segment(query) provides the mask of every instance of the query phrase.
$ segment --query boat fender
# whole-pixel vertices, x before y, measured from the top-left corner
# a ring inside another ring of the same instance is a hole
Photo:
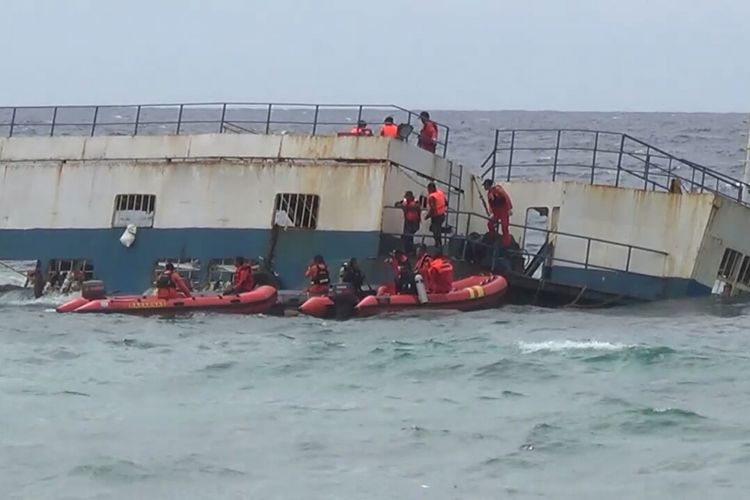
[[[423,278],[420,274],[416,274],[414,279],[415,281],[415,287],[417,292],[417,296],[420,303],[423,304],[428,302],[428,298],[426,290],[424,283]]]
[[[120,239],[121,244],[127,248],[129,248],[135,241],[137,229],[137,226],[133,224],[128,224],[125,230],[121,236]]]

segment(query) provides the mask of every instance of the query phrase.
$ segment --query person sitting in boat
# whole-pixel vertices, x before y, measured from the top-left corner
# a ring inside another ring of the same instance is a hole
[[[414,273],[411,267],[408,256],[403,252],[399,250],[395,250],[392,255],[393,256],[385,261],[391,264],[392,266],[395,279],[395,292],[399,294],[412,294],[416,293],[414,278]]]
[[[315,295],[327,294],[329,289],[330,281],[330,274],[326,263],[321,255],[316,255],[308,267],[304,276],[310,279],[310,285],[307,289],[308,293]]]
[[[167,263],[165,266],[165,270],[161,273],[156,282],[156,295],[162,299],[171,299],[183,297],[191,297],[192,295],[185,281],[175,269],[173,263]]]
[[[430,293],[447,293],[452,290],[453,282],[453,266],[449,258],[442,255],[442,252],[437,252],[430,262],[428,272],[428,278],[425,283]]]
[[[237,257],[235,260],[235,271],[231,288],[224,293],[229,294],[238,294],[252,291],[254,287],[254,282],[252,268],[250,264],[246,262],[243,257]]]
[[[339,276],[340,282],[350,284],[358,295],[359,296],[363,294],[362,286],[363,286],[365,279],[365,275],[359,267],[356,258],[351,258],[349,261],[344,263],[340,269]]]

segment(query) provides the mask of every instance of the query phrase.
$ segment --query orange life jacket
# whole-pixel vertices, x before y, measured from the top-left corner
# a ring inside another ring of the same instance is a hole
[[[362,127],[356,126],[350,130],[350,134],[351,134],[359,136],[371,136],[372,134],[372,130],[366,127]]]
[[[453,267],[449,260],[439,257],[432,260],[430,264],[429,269],[431,291],[434,293],[447,293],[451,291],[453,282]]]
[[[418,203],[415,199],[410,201],[405,198],[401,201],[401,205],[404,215],[404,220],[413,222],[420,220],[420,215],[421,211]]]
[[[434,192],[428,195],[428,207],[429,207],[433,210],[431,215],[438,216],[446,214],[447,207],[445,194],[439,189]],[[429,200],[434,200],[434,208],[432,208],[432,205]]]
[[[398,126],[392,123],[384,123],[381,128],[380,135],[384,137],[389,137],[394,138],[398,136]]]

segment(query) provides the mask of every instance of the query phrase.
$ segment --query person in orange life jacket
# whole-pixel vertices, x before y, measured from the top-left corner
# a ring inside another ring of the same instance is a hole
[[[330,282],[330,274],[327,266],[322,256],[320,255],[316,255],[308,267],[304,276],[310,279],[310,284],[307,290],[308,293],[313,294],[324,294],[328,293]]]
[[[401,208],[403,212],[404,219],[402,240],[405,252],[412,255],[415,251],[413,242],[414,234],[420,230],[421,216],[421,208],[416,200],[412,191],[406,191],[403,199],[395,204],[395,206]]]
[[[453,282],[453,268],[452,264],[448,258],[443,256],[441,252],[437,252],[435,256],[429,264],[428,276],[429,290],[432,293],[447,293],[452,290]]]
[[[438,139],[438,129],[436,124],[431,120],[428,112],[422,111],[420,114],[420,119],[423,125],[418,137],[418,147],[430,152],[435,153]]]
[[[430,290],[430,275],[429,270],[432,259],[432,256],[428,252],[426,244],[420,244],[417,250],[416,261],[414,268],[414,273],[421,275],[426,289]]]
[[[367,123],[363,120],[359,120],[356,126],[350,130],[350,134],[360,136],[372,136],[373,134],[371,129],[367,125]]]
[[[380,136],[392,138],[398,137],[398,127],[399,126],[395,125],[393,117],[390,116],[386,117],[382,126],[380,130]]]
[[[396,293],[404,294],[405,293],[411,294],[416,293],[414,278],[414,274],[411,268],[408,257],[405,253],[399,250],[395,250],[389,259],[386,259],[386,263],[390,263],[394,274],[394,281]]]
[[[233,285],[225,294],[238,294],[251,291],[254,287],[254,283],[251,264],[245,262],[244,257],[236,257],[235,264],[236,269],[233,278]]]
[[[165,270],[161,273],[156,282],[157,296],[162,299],[171,299],[183,297],[192,297],[191,293],[185,281],[175,269],[173,263],[167,263],[165,266]]]
[[[442,227],[444,223],[447,210],[447,201],[444,192],[438,189],[434,182],[430,182],[427,187],[428,191],[428,196],[427,200],[428,206],[428,210],[424,220],[431,219],[430,229],[435,241],[435,245],[439,251],[442,251]]]
[[[497,226],[499,221],[502,231],[502,246],[509,247],[512,241],[510,233],[509,225],[513,207],[511,199],[507,192],[498,184],[494,184],[490,179],[486,179],[482,184],[487,192],[488,213],[490,214],[490,219],[487,224],[489,232],[493,235],[497,234]]]

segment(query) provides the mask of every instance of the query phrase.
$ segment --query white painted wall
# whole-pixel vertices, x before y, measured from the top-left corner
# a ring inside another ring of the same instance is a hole
[[[728,200],[717,197],[713,214],[708,224],[708,228],[702,242],[702,247],[695,268],[693,276],[696,281],[711,287],[716,279],[718,270],[725,250],[729,248],[737,251],[745,255],[750,255],[750,208]]]
[[[322,230],[375,231],[380,230],[383,185],[385,178],[386,163],[339,163],[327,162],[296,164],[253,160],[217,160],[209,162],[71,162],[52,164],[48,162],[37,164],[13,163],[0,165],[0,228],[106,228],[111,226],[116,194],[140,193],[156,195],[155,228],[201,227],[234,228],[271,228],[275,195],[282,192],[320,195],[318,228]]]

